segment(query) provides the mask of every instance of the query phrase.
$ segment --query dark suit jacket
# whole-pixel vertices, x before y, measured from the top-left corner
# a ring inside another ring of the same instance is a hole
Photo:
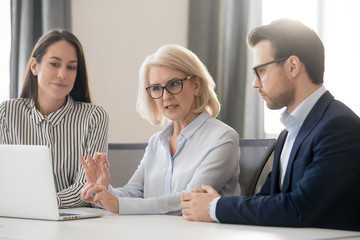
[[[279,168],[280,156],[286,135],[286,131],[281,132],[275,149],[273,170],[269,175],[260,193],[254,197],[223,197],[219,199],[216,208],[216,216],[220,222],[270,226],[309,227],[313,227],[356,230],[360,230],[360,118],[342,103],[334,99],[330,92],[325,92],[315,105],[305,120],[295,140],[290,156],[284,180],[282,189],[279,188]]]

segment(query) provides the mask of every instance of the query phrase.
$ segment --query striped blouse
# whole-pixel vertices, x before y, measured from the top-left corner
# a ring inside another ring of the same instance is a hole
[[[78,207],[89,205],[80,199],[80,191],[86,181],[84,171],[79,160],[79,154],[85,156],[89,155],[93,156],[95,152],[107,152],[108,124],[108,116],[104,109],[93,104],[74,101],[69,95],[66,104],[60,109],[46,116],[42,115],[36,108],[33,101],[25,98],[11,99],[0,104],[0,144],[47,145],[51,150],[52,155],[54,179],[57,193],[58,204],[60,208]]]

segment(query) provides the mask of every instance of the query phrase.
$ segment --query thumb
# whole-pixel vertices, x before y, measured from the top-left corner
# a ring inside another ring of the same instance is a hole
[[[220,197],[220,196],[216,190],[212,187],[209,185],[202,185],[202,189],[213,197],[216,198],[216,197]]]
[[[215,192],[216,194],[216,190],[209,185],[204,185],[203,183],[202,188],[203,189],[208,193],[210,193],[210,194]]]

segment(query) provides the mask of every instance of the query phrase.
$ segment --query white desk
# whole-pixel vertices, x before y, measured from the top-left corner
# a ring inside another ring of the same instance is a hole
[[[360,239],[360,232],[343,231],[319,229],[307,228],[285,228],[265,227],[227,224],[192,222],[188,222],[177,216],[157,215],[133,215],[121,216],[109,214],[99,218],[64,221],[63,222],[6,218],[0,218],[0,239],[23,240],[27,239],[46,240],[73,240],[71,239],[101,240],[122,239],[127,240],[131,239],[160,240],[180,240],[203,239],[210,240],[214,239],[218,240],[245,239],[253,240],[260,239],[269,240],[324,239],[349,239],[351,240]]]

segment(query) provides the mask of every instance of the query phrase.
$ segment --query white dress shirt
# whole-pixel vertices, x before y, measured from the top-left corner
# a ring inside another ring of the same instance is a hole
[[[280,159],[280,190],[282,187],[283,183],[291,151],[296,138],[299,131],[303,123],[311,110],[316,103],[319,99],[326,91],[325,87],[323,85],[308,97],[294,109],[294,111],[289,114],[286,108],[281,116],[280,120],[285,127],[288,132],[281,154]]]
[[[192,189],[201,187],[201,184],[208,184],[213,186],[221,195],[238,195],[241,191],[238,183],[239,171],[239,158],[240,154],[239,143],[239,136],[233,129],[218,120],[211,118],[207,112],[203,112],[198,117],[182,130],[178,138],[179,142],[178,148],[174,156],[171,156],[170,147],[170,138],[173,132],[173,124],[171,123],[162,131],[155,134],[151,137],[142,160],[135,173],[126,185],[121,188],[115,188],[109,185],[109,191],[116,196],[118,196],[119,204],[119,214],[181,214],[181,194]]]

